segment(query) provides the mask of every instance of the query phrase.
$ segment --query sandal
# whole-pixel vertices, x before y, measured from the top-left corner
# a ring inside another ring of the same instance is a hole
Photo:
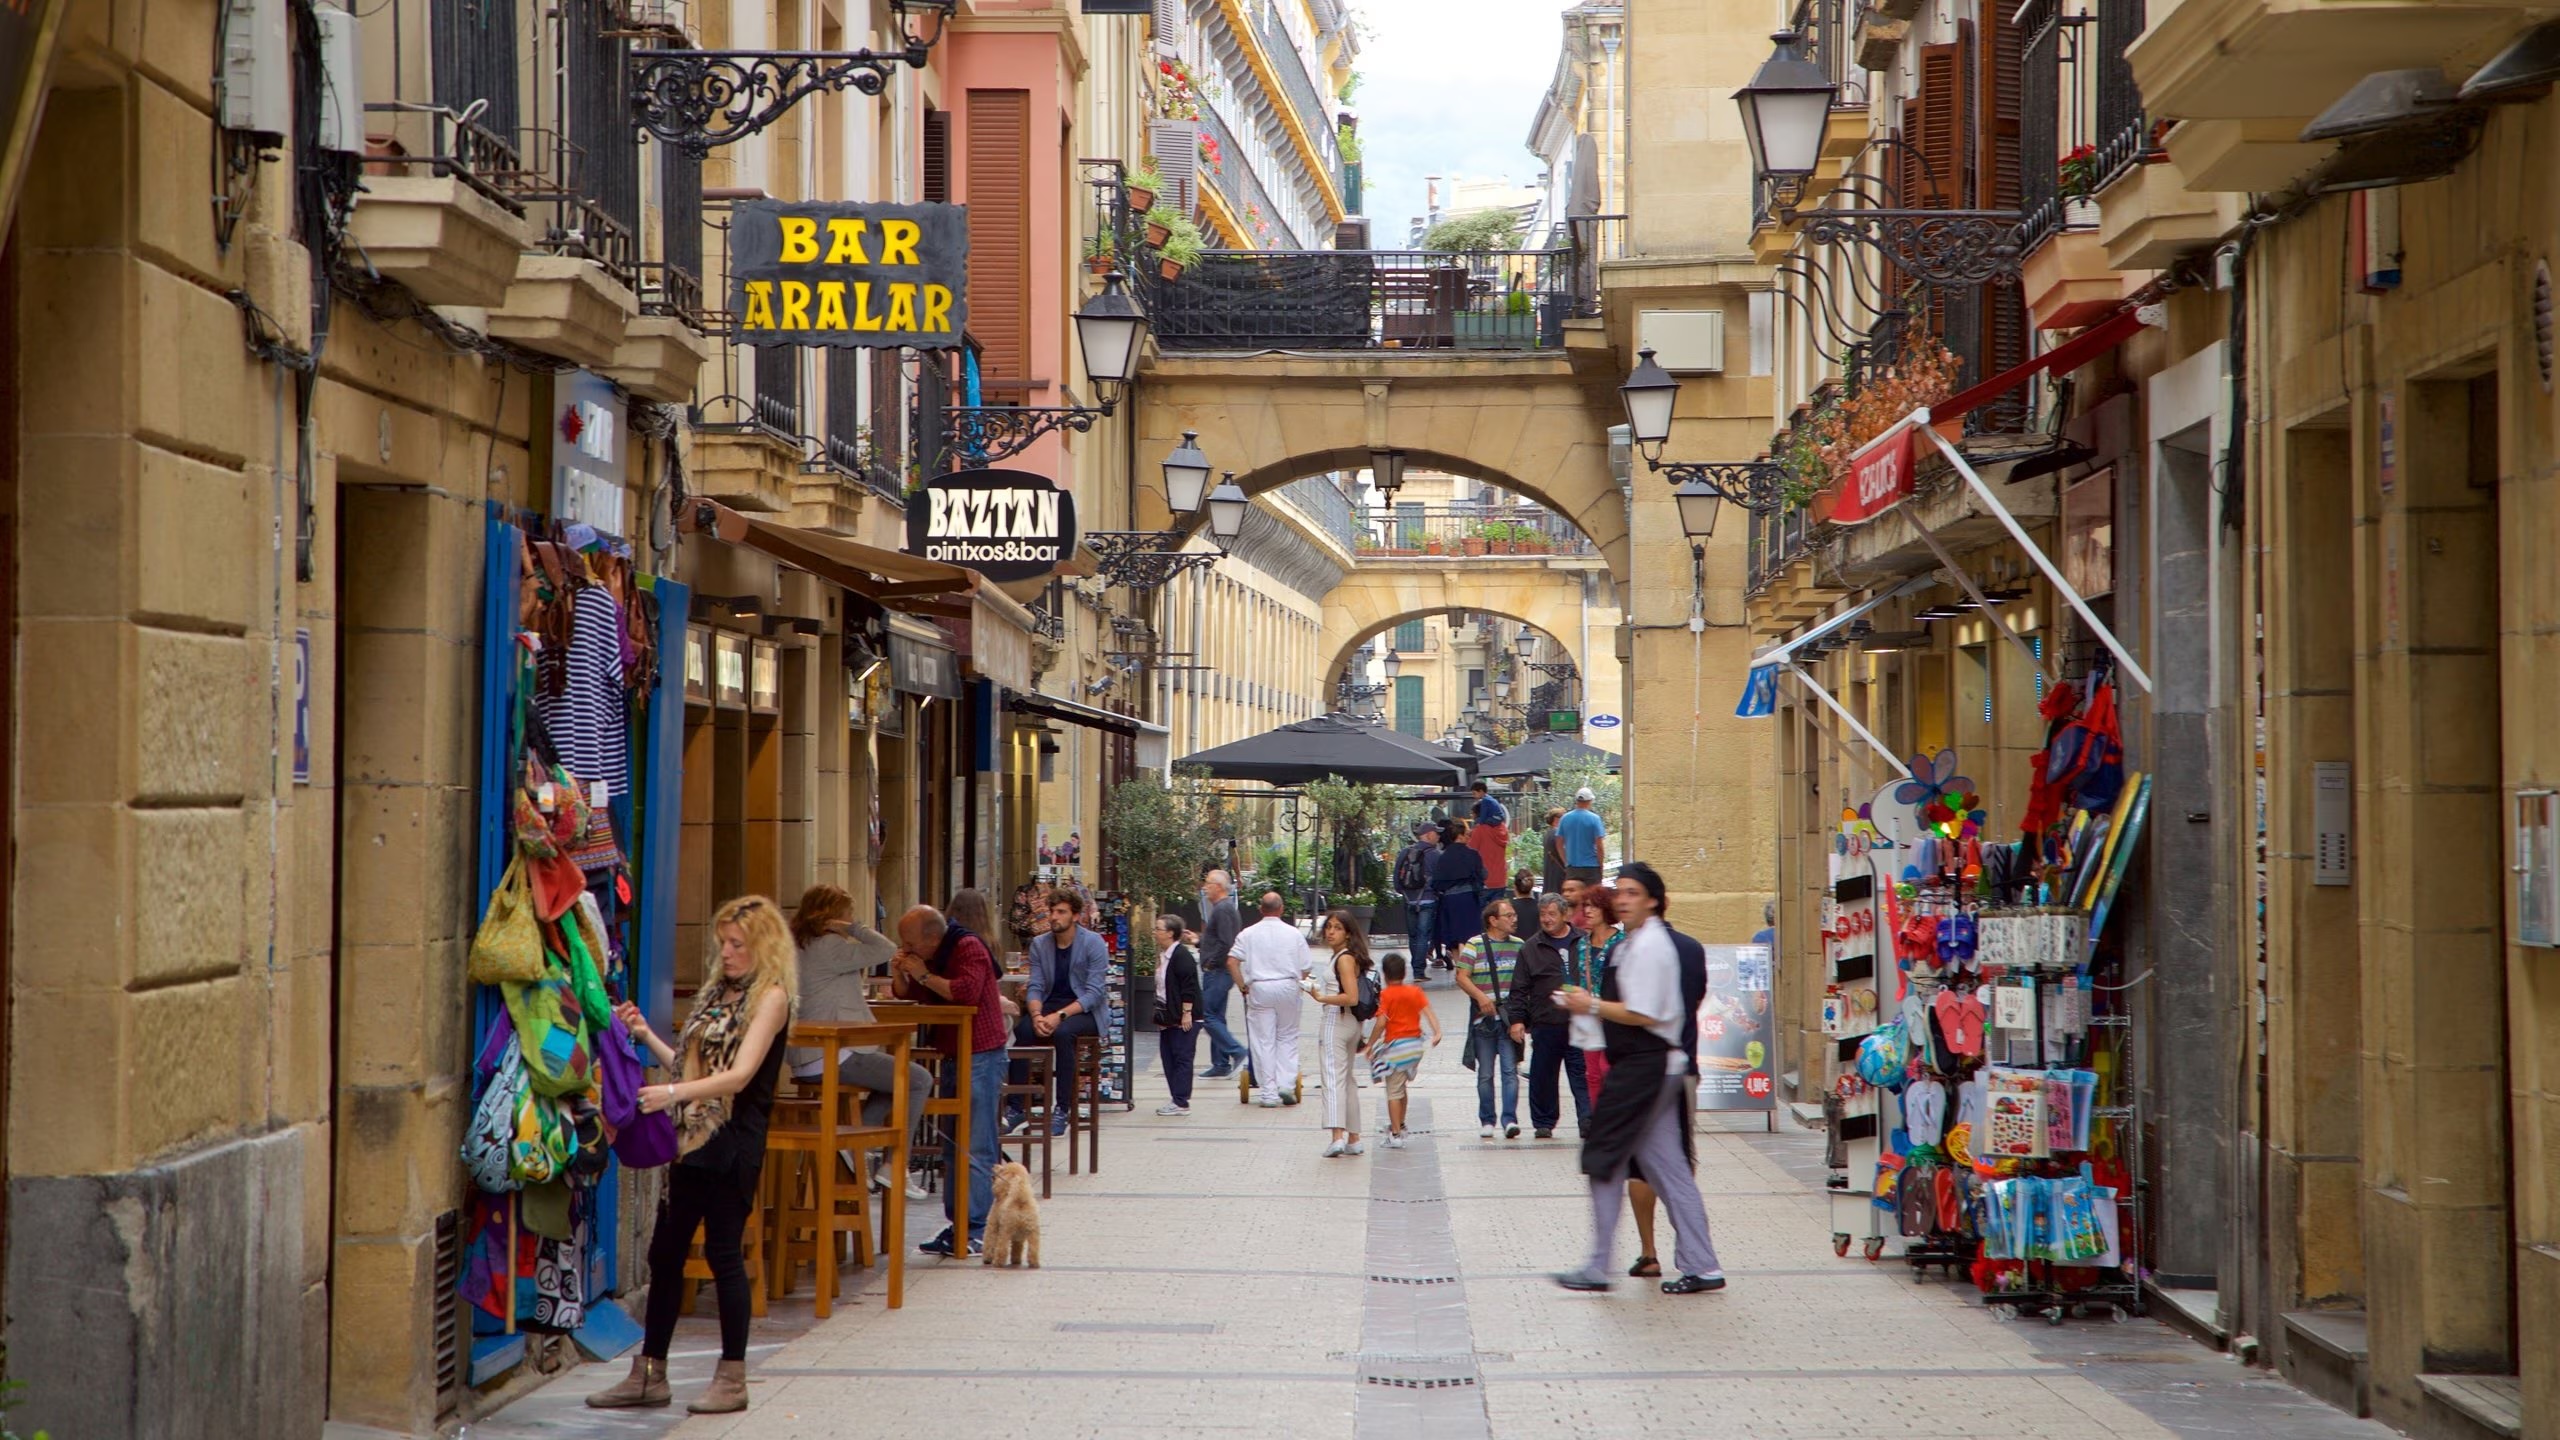
[[[1658,1259],[1650,1254],[1639,1257],[1628,1273],[1633,1278],[1650,1278],[1659,1277],[1662,1273]]]

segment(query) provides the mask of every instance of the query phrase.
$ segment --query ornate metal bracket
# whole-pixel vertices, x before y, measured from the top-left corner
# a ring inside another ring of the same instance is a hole
[[[680,49],[644,49],[631,51],[632,110],[635,121],[652,134],[697,155],[765,130],[809,94],[849,89],[877,97],[899,65],[920,68],[928,61],[924,46],[894,51],[715,51]]]
[[[1696,481],[1705,483],[1728,503],[1738,505],[1756,514],[1775,513],[1785,507],[1785,469],[1774,461],[1669,463],[1655,467],[1674,487]]]
[[[1216,552],[1184,552],[1178,548],[1185,537],[1178,531],[1086,531],[1081,540],[1096,553],[1098,574],[1109,583],[1133,590],[1144,591],[1158,589],[1182,573],[1215,565],[1223,556]]]
[[[1964,288],[2019,274],[2022,264],[2019,214],[2009,211],[1918,209],[1854,209],[1799,212],[1803,237],[1821,245],[1857,244],[1876,251],[1905,274],[1938,288]]]
[[[1100,419],[1111,415],[1114,407],[1106,405],[1098,408],[989,406],[977,407],[952,407],[944,409],[943,439],[946,456],[961,456],[981,465],[1013,457],[1049,434],[1062,432],[1089,433]]]
[[[1555,681],[1560,681],[1577,674],[1577,667],[1569,660],[1553,662],[1523,662],[1528,668],[1533,669]]]

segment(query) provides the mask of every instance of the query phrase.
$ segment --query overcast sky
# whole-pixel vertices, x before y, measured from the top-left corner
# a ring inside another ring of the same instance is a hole
[[[1354,100],[1363,135],[1365,208],[1374,221],[1373,246],[1402,247],[1408,222],[1424,209],[1424,176],[1433,174],[1485,178],[1507,175],[1516,184],[1533,184],[1541,167],[1525,144],[1537,106],[1556,67],[1565,0],[1354,0],[1372,33],[1356,63],[1363,80]]]

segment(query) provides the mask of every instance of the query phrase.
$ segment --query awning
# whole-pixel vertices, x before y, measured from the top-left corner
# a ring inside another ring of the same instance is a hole
[[[894,613],[888,617],[887,637],[891,684],[895,691],[935,698],[957,699],[960,693],[958,658],[948,637],[938,626]]]
[[[1890,601],[1937,584],[1935,576],[1921,576],[1879,593],[1844,612],[1827,618],[1769,650],[1757,654],[1748,662],[1753,668],[1785,662],[1800,648],[1847,626]]]
[[[2125,309],[2021,365],[1987,379],[1928,409],[1931,423],[1951,421],[2044,373],[2069,373],[2124,342],[2148,323],[2162,323],[2158,306],[2138,306]]]
[[[970,592],[979,585],[979,576],[967,569],[743,514],[711,500],[689,500],[679,516],[679,528],[759,550],[779,561],[832,582],[882,606],[894,609],[947,611],[950,606],[936,603],[938,598]]]
[[[957,629],[960,647],[975,674],[1010,689],[1028,692],[1032,686],[1031,639],[1034,627],[1030,613],[991,583],[977,577],[965,618],[952,622]]]
[[[1140,768],[1164,770],[1171,732],[1166,727],[1071,700],[1030,691],[1010,691],[1005,705],[1017,713],[1029,714],[1129,738],[1137,742],[1136,762]]]

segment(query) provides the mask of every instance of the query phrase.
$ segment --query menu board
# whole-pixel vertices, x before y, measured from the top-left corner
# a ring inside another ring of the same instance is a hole
[[[1769,1111],[1775,1108],[1775,1086],[1771,1068],[1775,1026],[1772,988],[1772,947],[1764,945],[1706,945],[1708,993],[1698,1012],[1700,1071],[1697,1096],[1699,1109],[1718,1111]]]

